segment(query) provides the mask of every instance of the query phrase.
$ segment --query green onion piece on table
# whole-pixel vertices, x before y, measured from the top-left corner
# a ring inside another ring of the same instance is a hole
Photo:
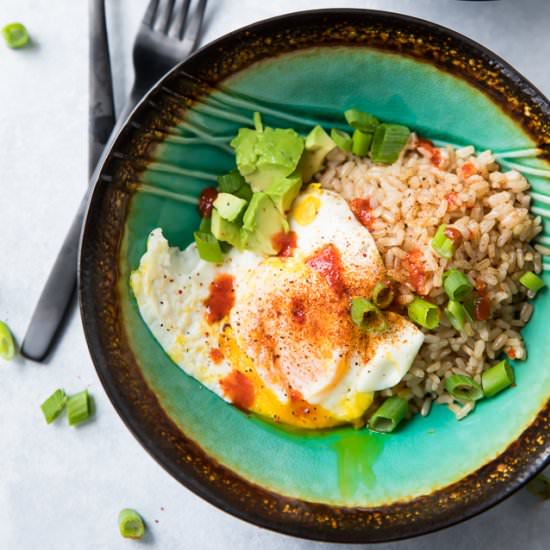
[[[534,273],[530,271],[528,271],[521,276],[519,280],[520,283],[529,290],[534,291],[532,292],[537,292],[545,286],[544,281]]]
[[[75,426],[84,422],[91,416],[91,408],[90,397],[87,390],[84,390],[69,397],[66,404],[67,408],[67,414],[69,425]]]
[[[504,360],[503,360],[483,372],[482,375],[481,380],[483,391],[486,397],[490,397],[498,393],[508,387],[514,384],[515,380],[514,372],[511,366]]]
[[[334,128],[332,128],[330,136],[332,140],[333,140],[337,147],[344,151],[349,152],[352,150],[352,137],[347,133]]]
[[[453,257],[456,250],[456,242],[452,239],[446,234],[447,230],[447,225],[443,224],[438,227],[438,228],[431,242],[432,249],[441,257],[446,259],[450,259]]]
[[[383,309],[387,308],[393,302],[394,298],[394,292],[392,288],[391,282],[387,281],[383,281],[376,284],[373,290],[372,297],[372,301],[378,308]]]
[[[363,157],[367,155],[369,151],[372,140],[373,135],[370,133],[366,133],[358,129],[356,129],[353,134],[352,139],[352,154]]]
[[[118,522],[120,534],[125,538],[140,539],[144,536],[145,530],[145,526],[142,518],[134,509],[123,509],[119,514]]]
[[[368,422],[368,425],[372,430],[385,433],[393,432],[398,425],[408,413],[409,406],[407,401],[397,396],[392,396],[385,400],[383,404],[378,408],[370,418]]]
[[[450,300],[462,301],[469,297],[473,290],[473,285],[465,274],[456,269],[450,269],[443,274],[443,286]]]
[[[384,315],[376,305],[367,299],[360,297],[352,297],[351,315],[352,321],[362,330],[366,332],[381,332],[387,329],[387,323]]]
[[[447,305],[445,309],[445,313],[449,321],[454,328],[459,331],[463,330],[468,317],[468,313],[464,306],[460,303],[454,300],[450,300]]]
[[[409,139],[410,131],[407,127],[393,124],[380,124],[375,131],[371,148],[371,159],[375,162],[387,164],[391,164],[395,162],[406,145]]]
[[[57,389],[54,393],[47,398],[41,405],[41,409],[48,424],[52,423],[59,415],[65,407],[67,401],[67,397],[63,389]]]
[[[219,263],[223,262],[223,253],[218,240],[210,233],[198,231],[193,233],[199,255],[203,260],[215,263]]]
[[[375,131],[380,124],[380,122],[377,118],[370,114],[356,109],[349,109],[344,112],[344,115],[348,124],[355,129],[359,130],[363,132],[371,133]]]
[[[439,325],[440,319],[440,312],[437,306],[427,301],[420,298],[415,298],[408,306],[408,317],[414,322],[430,330],[434,329]]]
[[[0,321],[0,357],[8,361],[12,360],[14,357],[16,352],[16,348],[14,340],[11,332],[8,326],[4,322]]]
[[[234,193],[239,190],[242,186],[246,184],[244,177],[239,173],[236,168],[228,173],[218,176],[217,179],[219,187],[219,191],[225,193]]]
[[[2,33],[6,43],[9,47],[14,49],[21,48],[28,44],[29,40],[29,36],[28,32],[26,28],[23,24],[19,23],[13,23],[5,25],[2,29]]]
[[[461,401],[475,401],[481,399],[484,395],[481,385],[471,378],[467,376],[458,374],[454,374],[445,380],[445,387],[448,393],[453,397]]]

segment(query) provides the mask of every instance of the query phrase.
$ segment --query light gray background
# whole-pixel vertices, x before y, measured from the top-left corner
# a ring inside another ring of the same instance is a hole
[[[103,391],[90,361],[78,316],[73,314],[66,334],[48,364],[42,365],[21,361],[0,366],[0,550],[115,550],[135,547],[197,550],[224,549],[304,550],[338,548],[342,546],[307,542],[265,531],[228,516],[193,495],[166,474],[125,429]],[[1,0],[0,24],[19,19],[27,25],[34,39],[34,48],[15,52],[0,45],[0,317],[7,320],[20,339],[24,334],[32,309],[87,182],[87,2],[83,0]],[[505,0],[489,2],[472,2],[453,0],[278,0],[209,0],[209,24],[203,42],[258,19],[295,10],[328,7],[369,7],[412,14],[453,28],[494,49],[549,96],[550,2],[546,0]],[[494,548],[536,550],[550,548],[550,507],[523,490],[494,509],[459,526],[415,540],[378,546],[379,550],[462,549]],[[119,109],[131,83],[131,44],[147,0],[107,0],[117,104]],[[73,393],[87,386],[95,397],[98,412],[94,421],[76,430],[62,422],[47,427],[37,405],[58,386]],[[150,535],[144,543],[122,540],[117,533],[117,511],[126,506],[138,508],[148,522]]]

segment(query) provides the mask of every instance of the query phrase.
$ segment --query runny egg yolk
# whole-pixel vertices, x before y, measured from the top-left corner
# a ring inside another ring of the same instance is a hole
[[[321,207],[320,190],[319,184],[310,184],[308,187],[308,193],[298,198],[293,208],[291,215],[292,217],[299,225],[304,226],[311,224],[316,217]]]

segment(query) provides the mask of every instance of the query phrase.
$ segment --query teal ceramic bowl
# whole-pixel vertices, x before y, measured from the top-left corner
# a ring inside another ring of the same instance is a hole
[[[503,167],[521,169],[532,183],[533,211],[547,219],[550,214],[550,172],[542,152],[550,140],[550,107],[547,100],[511,67],[486,49],[447,29],[402,15],[359,10],[331,10],[299,13],[261,22],[223,37],[196,53],[162,80],[135,111],[106,159],[91,199],[82,241],[80,263],[80,292],[82,315],[90,350],[100,378],[117,411],[145,448],[178,480],[205,499],[240,518],[277,531],[320,540],[362,542],[390,540],[421,534],[470,517],[503,499],[546,464],[550,451],[549,397],[550,393],[550,340],[546,337],[550,308],[550,295],[545,291],[537,298],[534,316],[524,332],[529,358],[517,366],[517,387],[479,405],[474,413],[458,423],[446,407],[435,407],[427,418],[417,417],[392,436],[345,428],[313,433],[291,431],[235,409],[182,372],[161,349],[141,319],[128,284],[129,272],[137,266],[150,231],[160,225],[171,244],[186,247],[199,220],[195,203],[200,192],[219,173],[232,168],[233,158],[228,152],[227,139],[259,109],[268,124],[307,130],[316,121],[332,127],[347,107],[363,108],[384,120],[403,123],[429,138],[504,152]],[[509,152],[522,151],[524,156],[512,157]],[[547,233],[539,240],[550,243]]]

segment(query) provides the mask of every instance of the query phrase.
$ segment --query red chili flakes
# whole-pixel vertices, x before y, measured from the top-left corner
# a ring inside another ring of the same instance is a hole
[[[255,398],[255,389],[253,384],[247,376],[239,371],[233,370],[227,376],[220,380],[220,385],[224,393],[231,401],[235,406],[243,410],[248,410],[254,402]]]
[[[466,179],[473,175],[477,173],[477,169],[474,164],[470,162],[465,162],[460,169],[461,174],[464,179]]]
[[[233,285],[234,277],[225,273],[220,273],[210,285],[208,298],[204,301],[207,311],[207,321],[211,324],[222,320],[231,310],[235,302],[235,298]]]
[[[506,349],[506,353],[510,359],[514,359],[516,358],[516,354],[515,349],[511,348],[510,347],[507,351]]]
[[[445,198],[447,202],[450,209],[454,209],[458,207],[459,205],[458,193],[454,192],[450,192],[445,195]]]
[[[313,256],[308,259],[306,263],[322,275],[337,295],[342,295],[345,290],[342,274],[342,265],[340,255],[338,249],[332,244],[327,244],[317,251]]]
[[[294,250],[297,246],[297,234],[293,231],[285,232],[280,232],[276,234],[272,237],[272,242],[273,248],[278,251],[278,256],[283,257],[289,257],[293,256]]]
[[[304,301],[299,297],[293,297],[291,303],[291,313],[294,320],[299,324],[305,324],[306,320],[306,313]]]
[[[418,139],[417,145],[417,149],[421,148],[425,151],[429,153],[430,159],[435,166],[439,166],[441,162],[441,152],[439,148],[435,147],[431,141],[426,139]]]
[[[452,241],[456,248],[457,247],[462,243],[463,237],[462,239],[462,234],[458,229],[451,227],[447,227],[444,232],[444,235]]]
[[[219,364],[223,361],[224,357],[224,355],[223,354],[219,348],[212,348],[209,353],[210,357],[215,364]]]
[[[208,187],[203,189],[199,197],[198,209],[200,214],[203,218],[211,215],[213,204],[217,197],[218,193],[217,189],[213,187]]]
[[[360,223],[368,229],[372,231],[375,218],[372,212],[372,208],[369,199],[356,198],[350,201],[350,207],[352,211]]]
[[[403,261],[403,265],[407,270],[410,284],[417,293],[422,295],[426,293],[425,288],[426,276],[426,272],[423,259],[423,252],[419,249],[414,249],[408,253]]]

